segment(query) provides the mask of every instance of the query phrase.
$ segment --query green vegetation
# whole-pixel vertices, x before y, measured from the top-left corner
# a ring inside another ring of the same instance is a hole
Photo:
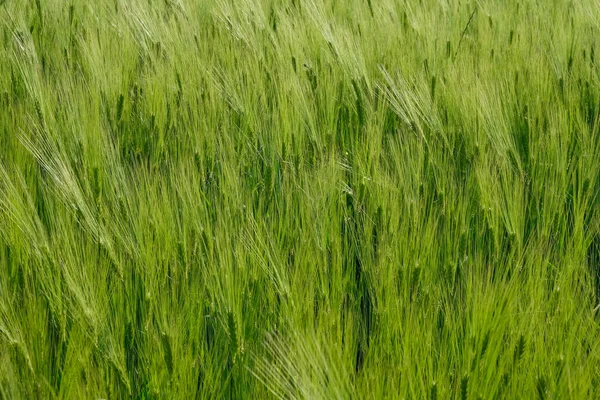
[[[600,5],[597,1],[299,0],[5,0],[0,2],[0,398],[135,399],[274,398],[339,399],[366,398],[460,399],[525,398],[600,398]]]

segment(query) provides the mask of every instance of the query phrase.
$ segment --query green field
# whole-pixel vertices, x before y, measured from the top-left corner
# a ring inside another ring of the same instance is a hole
[[[0,399],[497,399],[600,399],[600,2],[593,0],[81,0],[0,0]]]

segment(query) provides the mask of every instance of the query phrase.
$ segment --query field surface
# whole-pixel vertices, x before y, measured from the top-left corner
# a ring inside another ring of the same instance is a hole
[[[449,0],[0,0],[0,399],[497,399],[600,399],[600,2],[592,0],[453,1]]]

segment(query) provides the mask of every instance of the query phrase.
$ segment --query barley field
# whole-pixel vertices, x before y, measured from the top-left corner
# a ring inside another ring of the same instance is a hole
[[[0,0],[0,399],[600,399],[600,2],[592,0]]]

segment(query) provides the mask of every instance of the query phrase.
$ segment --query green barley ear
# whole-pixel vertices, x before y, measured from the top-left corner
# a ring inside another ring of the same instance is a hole
[[[437,400],[438,396],[438,387],[436,382],[434,381],[431,387],[430,392],[430,399],[433,400]]]
[[[421,268],[417,266],[412,271],[409,289],[411,293],[411,296],[416,296],[418,293],[420,285],[421,275]]]
[[[543,400],[547,398],[548,392],[548,386],[546,378],[543,375],[537,379],[536,383],[537,395],[538,399]]]
[[[116,112],[116,122],[119,123],[121,122],[123,114],[124,100],[124,95],[122,94],[120,94],[117,101]]]
[[[35,0],[36,9],[40,23],[43,24],[44,22],[44,17],[41,4],[41,0]]]
[[[469,377],[470,376],[466,375],[461,379],[460,388],[460,399],[463,400],[467,400],[468,398],[469,387],[468,389],[469,382]]]
[[[487,331],[484,337],[481,348],[480,359],[484,357],[488,348],[490,340],[490,331]]]
[[[93,167],[92,171],[93,183],[93,189],[94,195],[96,199],[100,196],[101,192],[100,173],[98,167]]]
[[[567,69],[569,73],[572,71],[573,63],[573,54],[570,54],[568,60]]]
[[[69,24],[71,26],[73,26],[74,18],[74,4],[70,4],[72,5],[69,5],[69,10],[68,14]]]
[[[229,348],[230,352],[233,356],[232,357],[234,363],[238,353],[239,347],[237,326],[233,312],[229,311],[228,314],[228,331],[230,342]]]
[[[521,335],[517,344],[515,347],[513,360],[514,359],[515,364],[522,360],[525,350],[525,345],[526,345],[524,336],[522,335]]]
[[[164,332],[161,335],[161,342],[163,350],[164,356],[164,361],[170,374],[174,373],[173,372],[173,356],[171,344],[171,341],[168,334]]]

